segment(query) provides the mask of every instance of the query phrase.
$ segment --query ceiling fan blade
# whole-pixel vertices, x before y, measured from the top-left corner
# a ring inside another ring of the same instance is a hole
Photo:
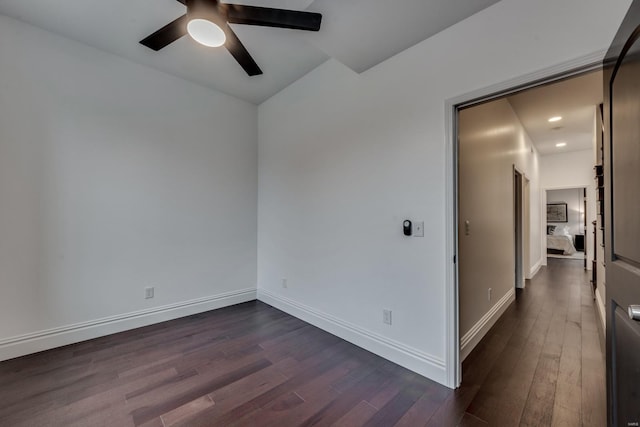
[[[229,23],[285,28],[313,31],[318,31],[320,28],[322,17],[320,13],[269,8],[241,5],[220,3],[220,10],[226,16]]]
[[[253,76],[262,74],[262,71],[233,31],[228,25],[224,25],[224,29],[226,37],[225,47],[242,67],[249,76]]]
[[[185,35],[187,34],[187,22],[188,22],[186,14],[185,14],[165,26],[159,30],[140,41],[141,44],[156,51],[161,49]]]

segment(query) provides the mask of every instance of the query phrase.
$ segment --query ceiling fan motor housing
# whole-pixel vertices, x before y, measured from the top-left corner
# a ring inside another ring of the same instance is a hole
[[[187,17],[188,21],[195,19],[204,19],[213,22],[221,28],[225,28],[227,24],[226,19],[222,14],[220,10],[219,3],[217,0],[186,0],[187,12]]]

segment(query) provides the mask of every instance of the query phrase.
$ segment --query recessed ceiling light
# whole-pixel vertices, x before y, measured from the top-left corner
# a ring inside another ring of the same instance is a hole
[[[550,118],[549,117],[548,122],[556,122],[562,120],[562,117],[560,116],[555,116]]]
[[[555,144],[555,146],[561,148],[559,147],[564,147],[568,144],[565,142],[562,142]]]

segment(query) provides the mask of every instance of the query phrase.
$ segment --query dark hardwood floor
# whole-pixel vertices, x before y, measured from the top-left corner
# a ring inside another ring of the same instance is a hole
[[[583,261],[549,258],[547,267],[542,269],[523,291],[518,291],[517,302],[513,304],[463,363],[463,386],[456,391],[458,404],[465,407],[465,416],[472,416],[496,426],[522,425],[527,426],[606,426],[606,406],[605,363],[601,345],[593,297],[588,275],[583,269]],[[449,417],[443,426],[453,422]]]
[[[549,259],[549,265],[537,275],[463,364],[464,385],[454,391],[446,388],[268,306],[256,301],[80,343],[0,363],[0,426],[222,426],[235,425],[264,426],[332,425],[343,426],[449,426],[574,425],[605,426],[604,364],[588,278],[578,261]]]

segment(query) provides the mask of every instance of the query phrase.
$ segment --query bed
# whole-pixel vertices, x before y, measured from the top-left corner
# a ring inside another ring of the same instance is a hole
[[[568,232],[568,227],[560,227],[548,226],[547,235],[547,252],[556,254],[571,255],[577,252],[573,242],[572,238]]]
[[[564,255],[571,255],[577,252],[573,244],[571,237],[566,235],[547,235],[547,248],[550,253],[560,253]]]

